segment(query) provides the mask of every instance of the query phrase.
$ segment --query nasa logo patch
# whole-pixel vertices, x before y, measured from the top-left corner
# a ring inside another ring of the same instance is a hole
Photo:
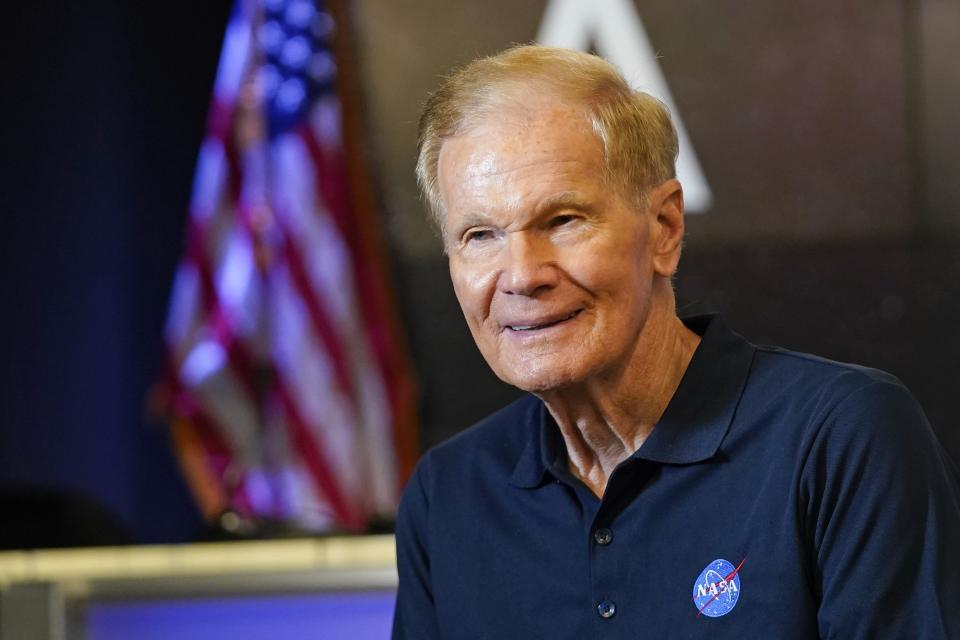
[[[698,610],[698,616],[703,615],[714,618],[728,614],[737,604],[741,591],[739,572],[746,558],[736,566],[724,559],[717,559],[713,561],[700,573],[693,586],[693,602]]]

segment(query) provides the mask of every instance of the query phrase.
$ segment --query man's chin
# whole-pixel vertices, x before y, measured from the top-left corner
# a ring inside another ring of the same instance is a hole
[[[583,381],[584,375],[580,372],[556,367],[550,368],[544,367],[536,369],[513,369],[495,372],[502,381],[521,390],[537,395],[559,390],[573,386]]]

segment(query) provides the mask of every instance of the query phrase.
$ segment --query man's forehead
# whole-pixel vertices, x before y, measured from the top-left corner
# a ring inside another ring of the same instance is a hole
[[[458,129],[457,136],[470,134],[479,130],[497,130],[506,129],[523,130],[546,126],[572,129],[591,128],[590,117],[584,105],[552,95],[530,94],[514,96],[507,100],[493,103],[466,116]]]
[[[600,182],[603,176],[602,151],[599,142],[590,130],[578,127],[564,128],[551,125],[549,119],[518,129],[492,124],[447,141],[441,149],[438,178],[448,212],[465,201],[474,206],[491,195],[489,188],[501,195],[511,194],[515,197],[526,197],[535,192],[543,193],[555,189],[565,190],[582,188],[585,183]]]
[[[548,103],[540,105],[527,105],[514,109],[504,109],[487,114],[444,141],[440,148],[439,169],[449,168],[452,163],[468,173],[459,177],[475,177],[481,175],[492,175],[502,169],[502,161],[509,157],[514,165],[522,166],[527,158],[535,162],[539,155],[550,150],[565,149],[584,160],[596,149],[600,149],[600,141],[582,108],[561,103]]]

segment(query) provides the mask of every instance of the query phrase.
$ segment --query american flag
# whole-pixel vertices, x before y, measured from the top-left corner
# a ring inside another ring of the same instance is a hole
[[[215,83],[206,136],[199,154],[190,205],[185,254],[176,274],[165,331],[167,363],[166,397],[173,416],[173,433],[181,463],[204,514],[212,519],[227,511],[252,519],[280,520],[308,530],[361,529],[373,519],[393,514],[401,484],[414,456],[412,378],[397,329],[373,212],[359,157],[356,109],[350,102],[349,48],[336,24],[344,12],[333,0],[327,7],[317,0],[237,0],[229,21]]]

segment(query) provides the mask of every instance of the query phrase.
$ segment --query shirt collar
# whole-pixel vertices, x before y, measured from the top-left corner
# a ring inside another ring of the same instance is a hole
[[[740,336],[729,330],[718,315],[685,317],[684,324],[703,337],[678,387],[656,427],[641,447],[631,457],[666,464],[690,464],[708,459],[716,453],[728,431],[737,407],[756,348]],[[565,456],[563,441],[555,424],[542,402],[537,402],[538,408],[530,415],[535,428],[529,430],[530,438],[516,465],[510,483],[528,489],[540,485],[549,471],[562,461]]]
[[[558,463],[562,444],[557,427],[542,401],[538,401],[532,416],[533,428],[528,430],[529,438],[511,477],[510,484],[522,488],[532,488],[538,486],[543,482],[548,470]]]

